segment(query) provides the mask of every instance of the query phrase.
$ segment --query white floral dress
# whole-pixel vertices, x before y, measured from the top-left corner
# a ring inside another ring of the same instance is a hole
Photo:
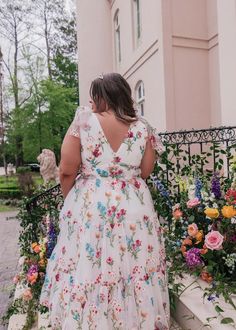
[[[49,307],[49,319],[53,330],[93,329],[102,330],[120,329],[125,330],[169,330],[169,306],[166,271],[165,253],[160,225],[153,204],[149,190],[145,182],[140,176],[140,163],[145,150],[146,140],[150,138],[155,149],[160,150],[161,146],[154,131],[146,121],[140,119],[131,124],[127,135],[120,146],[117,152],[113,151],[104,133],[96,114],[86,107],[79,107],[68,133],[81,139],[81,147],[82,167],[73,187],[65,199],[59,221],[60,231],[56,245],[48,261],[45,279],[40,298],[40,303]]]

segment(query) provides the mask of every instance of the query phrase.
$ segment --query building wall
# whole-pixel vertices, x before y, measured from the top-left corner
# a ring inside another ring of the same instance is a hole
[[[151,121],[159,130],[173,130],[197,128],[203,128],[225,124],[233,124],[235,116],[236,98],[235,88],[236,84],[236,0],[147,0],[141,0],[141,25],[142,35],[137,46],[135,40],[133,21],[132,0],[78,0],[78,27],[80,98],[81,104],[87,103],[88,97],[87,91],[92,79],[102,72],[118,71],[129,81],[134,93],[137,82],[142,80],[145,88],[145,117]],[[121,62],[117,63],[115,51],[115,41],[114,16],[119,9],[119,18],[121,41]]]
[[[87,105],[89,101],[89,88],[92,80],[104,72],[109,72],[113,70],[113,59],[111,49],[112,49],[111,22],[111,17],[110,6],[107,0],[101,0],[97,1],[93,0],[77,0],[77,7],[78,44],[79,68],[79,83],[80,105]]]
[[[147,7],[143,0],[141,3],[141,37],[137,46],[135,42],[135,35],[133,19],[132,1],[115,0],[111,6],[111,17],[113,52],[113,69],[123,75],[127,80],[131,86],[135,99],[135,85],[141,80],[143,81],[145,90],[145,117],[153,123],[157,128],[166,129],[166,122],[164,88],[163,51],[162,50],[162,30],[161,1],[149,0]],[[115,42],[114,37],[115,33],[114,28],[114,17],[119,9],[119,15],[121,31],[121,62],[117,64],[114,46]]]
[[[221,0],[217,0],[218,23],[219,35],[219,60],[220,80],[219,78],[220,86],[221,110],[221,125],[231,125],[236,124],[236,0],[229,0],[225,1]]]

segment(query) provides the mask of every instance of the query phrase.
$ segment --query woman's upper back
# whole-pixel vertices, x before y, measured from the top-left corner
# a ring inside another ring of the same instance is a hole
[[[138,118],[130,124],[126,124],[116,119],[115,115],[112,113],[108,113],[100,114],[92,112],[90,108],[85,107],[81,107],[77,110],[75,118],[69,130],[69,134],[80,138],[81,147],[82,169],[85,172],[99,172],[109,176],[113,172],[118,176],[125,173],[131,175],[140,172],[140,167],[145,151],[147,143],[151,139],[155,139],[154,135],[150,135],[150,127],[146,121]],[[158,140],[160,150],[161,145]]]

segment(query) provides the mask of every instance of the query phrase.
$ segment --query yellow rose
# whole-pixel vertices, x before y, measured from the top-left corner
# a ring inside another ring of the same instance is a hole
[[[219,217],[219,213],[218,209],[214,208],[206,208],[204,212],[205,213],[207,217],[214,219],[218,218]]]
[[[235,216],[236,216],[236,209],[232,206],[224,206],[221,211],[223,216],[226,218],[231,218]]]

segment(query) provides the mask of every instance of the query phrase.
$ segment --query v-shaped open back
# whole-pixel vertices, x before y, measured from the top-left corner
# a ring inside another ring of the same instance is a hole
[[[112,146],[111,142],[109,140],[106,135],[99,119],[95,112],[93,113],[97,123],[100,130],[103,135],[104,139],[105,139],[108,146],[113,154],[118,154],[125,142],[129,136],[130,131],[131,133],[132,128],[137,122],[136,120],[130,124],[126,133],[120,143],[119,146],[115,152],[114,148]]]

